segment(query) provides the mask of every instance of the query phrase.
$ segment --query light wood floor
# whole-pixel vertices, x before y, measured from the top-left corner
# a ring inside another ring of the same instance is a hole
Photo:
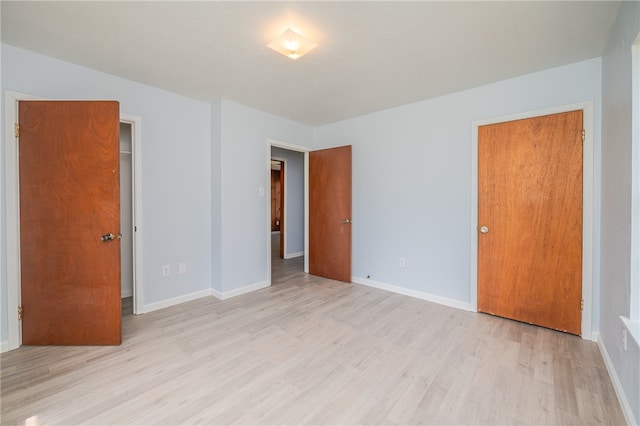
[[[206,298],[139,316],[127,314],[123,319],[124,341],[121,347],[23,347],[1,355],[2,424],[94,424],[433,424],[625,424],[597,345],[577,337],[481,314],[467,312],[355,284],[346,284],[302,274],[302,258],[275,262],[272,287],[224,301]]]

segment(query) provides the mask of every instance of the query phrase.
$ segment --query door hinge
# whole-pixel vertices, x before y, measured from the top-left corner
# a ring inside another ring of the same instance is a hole
[[[15,137],[19,137],[20,133],[20,127],[18,123],[14,123],[14,135]]]
[[[583,129],[581,134],[582,136],[582,142],[585,142],[586,134],[585,129]]]
[[[18,306],[18,320],[22,320],[23,318],[23,308],[22,306]]]
[[[584,300],[585,299],[581,298],[580,307],[580,308],[581,313],[584,309]]]

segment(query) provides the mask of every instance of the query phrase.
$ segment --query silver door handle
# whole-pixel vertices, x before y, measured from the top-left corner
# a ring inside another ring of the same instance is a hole
[[[484,234],[488,233],[489,230],[487,226],[483,226],[481,227],[480,228],[480,232]]]
[[[112,241],[115,239],[115,235],[111,233],[109,233],[101,236],[101,241],[105,242]]]
[[[353,221],[349,219],[344,219],[342,223],[345,224],[349,224],[353,223]]]

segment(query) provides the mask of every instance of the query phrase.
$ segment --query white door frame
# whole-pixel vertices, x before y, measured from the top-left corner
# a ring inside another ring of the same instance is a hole
[[[595,220],[597,201],[595,168],[594,163],[595,148],[594,133],[594,108],[592,100],[585,102],[511,115],[475,121],[472,123],[471,180],[471,209],[470,246],[471,276],[470,301],[472,310],[477,312],[478,258],[478,132],[479,126],[578,110],[583,110],[583,127],[585,131],[585,139],[583,145],[583,235],[582,258],[582,296],[584,303],[581,325],[582,337],[589,340],[595,340],[596,336],[593,332],[592,316],[593,300],[593,278],[599,276],[599,251],[595,243],[599,236],[599,229]]]
[[[18,348],[22,342],[21,323],[18,319],[17,312],[21,302],[20,243],[19,180],[19,167],[18,146],[14,132],[14,123],[18,123],[18,102],[24,100],[35,100],[44,98],[17,92],[5,91],[5,153],[6,223],[7,263],[6,267],[7,281],[7,298],[8,342],[0,348],[2,352]],[[132,170],[134,225],[138,228],[133,238],[134,250],[133,266],[134,270],[134,313],[139,314],[143,313],[143,292],[142,267],[137,267],[137,262],[142,262],[142,241],[141,152],[141,118],[125,114],[121,114],[119,121],[132,124]]]
[[[140,266],[143,264],[142,235],[143,231],[142,226],[142,152],[141,117],[127,114],[120,114],[120,122],[129,124],[131,126],[132,148],[131,154],[132,158],[131,164],[132,170],[132,190],[133,198],[132,202],[133,244],[133,314],[138,315],[144,313],[143,281],[143,268]]]
[[[312,149],[307,147],[269,139],[267,141],[266,177],[270,189],[271,169],[271,148],[276,147],[292,151],[301,152],[304,154],[304,208],[305,212],[304,223],[304,272],[308,274],[308,245],[309,241],[308,236],[309,232],[308,223],[308,216],[309,212],[308,205],[309,199],[308,194],[309,190],[308,183],[308,171],[309,153]],[[267,241],[267,285],[270,286],[272,281],[271,277],[272,273],[271,262],[271,201],[270,197],[265,197],[267,202],[266,228],[265,230],[268,236]],[[285,187],[285,202],[284,209],[286,204],[287,191]],[[285,217],[285,228],[286,228],[288,220]],[[287,233],[285,229],[285,238]]]

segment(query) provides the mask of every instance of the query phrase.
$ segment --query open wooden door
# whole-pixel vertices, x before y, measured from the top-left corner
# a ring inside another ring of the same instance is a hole
[[[582,137],[583,121],[582,110],[478,127],[478,144],[479,171],[478,180],[478,226],[478,310],[483,312],[580,335],[581,327],[582,266],[583,146]]]
[[[328,278],[351,283],[351,202],[352,188],[351,184],[352,162],[352,150],[350,145],[341,147],[309,152],[309,273]]]
[[[20,101],[19,106],[20,251],[22,306],[22,343],[26,345],[108,345],[121,343],[120,231],[119,160],[119,103],[114,101]]]

